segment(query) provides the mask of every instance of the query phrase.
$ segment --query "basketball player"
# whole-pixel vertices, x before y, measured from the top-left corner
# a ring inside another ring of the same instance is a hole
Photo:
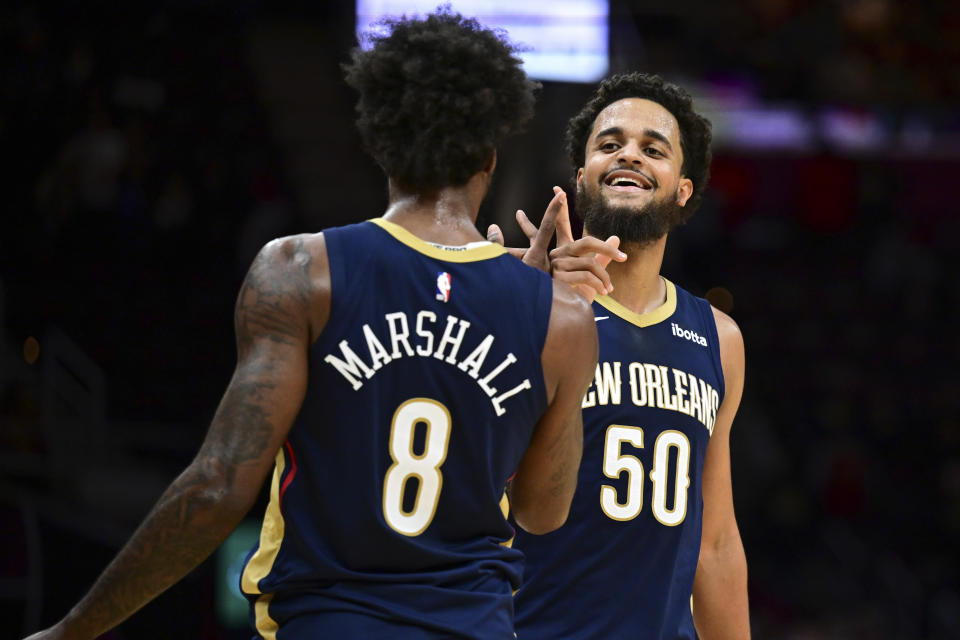
[[[733,319],[659,275],[668,232],[686,220],[698,206],[709,174],[711,133],[709,122],[694,112],[687,92],[652,75],[631,74],[607,78],[568,127],[566,142],[576,175],[578,209],[584,220],[585,237],[573,243],[568,224],[558,223],[558,247],[550,253],[554,277],[572,283],[591,298],[600,291],[593,304],[601,352],[594,380],[583,401],[585,441],[578,486],[566,526],[540,538],[519,532],[514,545],[527,555],[524,584],[515,597],[518,639],[693,639],[743,639],[749,637],[745,557],[733,511],[728,435],[744,388],[744,350],[741,334]],[[615,257],[604,272],[593,259],[594,251],[614,257],[599,239],[616,235],[629,259]],[[536,228],[519,212],[518,219],[529,237],[539,241]],[[492,226],[487,236],[500,240],[499,228]]]
[[[513,533],[499,506],[509,477],[515,521],[532,534],[544,534],[563,524],[573,495],[582,444],[580,401],[597,362],[596,330],[588,303],[570,288],[525,265],[482,237],[473,225],[496,163],[496,145],[532,116],[534,89],[505,39],[456,14],[444,10],[425,18],[394,20],[369,52],[357,51],[346,69],[347,82],[360,93],[358,124],[365,144],[389,177],[389,207],[381,218],[316,234],[284,238],[268,244],[255,260],[240,291],[236,311],[238,365],[198,456],[165,493],[133,537],[78,605],[59,624],[35,638],[93,638],[126,618],[206,558],[246,514],[271,468],[270,498],[260,537],[240,577],[258,638],[513,638],[512,591],[519,585],[521,554],[505,545]],[[548,218],[566,209],[562,191],[552,200]]]

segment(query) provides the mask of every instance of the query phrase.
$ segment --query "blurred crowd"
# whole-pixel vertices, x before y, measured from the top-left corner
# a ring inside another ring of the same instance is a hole
[[[960,311],[960,258],[956,249],[960,218],[948,203],[927,202],[920,194],[929,184],[947,183],[960,169],[958,160],[888,162],[817,157],[785,159],[717,157],[711,201],[686,230],[679,233],[667,266],[703,291],[720,284],[731,288],[733,315],[743,330],[747,348],[747,381],[745,395],[732,437],[735,497],[751,568],[751,590],[756,638],[949,638],[960,630],[960,409],[960,335],[950,328]]]
[[[669,241],[664,275],[726,308],[742,327],[747,347],[747,385],[732,437],[736,505],[750,565],[751,603],[756,638],[951,638],[960,636],[960,337],[959,251],[960,213],[948,194],[960,173],[960,156],[924,157],[891,148],[870,157],[817,153],[785,156],[719,149],[705,207]],[[28,335],[43,339],[51,326],[66,334],[105,371],[108,419],[130,425],[145,421],[187,425],[189,435],[169,448],[169,474],[192,455],[233,366],[232,304],[247,265],[261,243],[284,232],[315,231],[288,179],[289,159],[278,148],[250,64],[249,30],[273,15],[257,3],[170,3],[115,8],[100,4],[14,4],[0,9],[0,139],[8,157],[0,240],[0,448],[5,455],[44,452],[42,379],[21,352]],[[936,131],[960,131],[960,14],[956,1],[928,0],[920,9],[901,0],[751,0],[704,2],[612,2],[613,37],[635,31],[634,49],[615,38],[613,67],[660,70],[670,75],[748,81],[763,99],[879,107],[925,114]],[[44,525],[46,549],[44,621],[54,616],[89,583],[113,551],[87,544],[83,569],[67,575],[53,563],[79,541],[67,524]],[[175,602],[182,619],[202,629],[202,637],[225,637],[212,620],[207,572],[182,587],[199,596],[160,601],[143,616],[162,624],[161,610]],[[20,524],[15,500],[0,499],[4,548],[0,578],[23,575],[29,526]],[[375,187],[359,148],[335,148],[324,171],[340,171],[337,203]],[[542,107],[568,116],[578,104],[568,89],[547,85]],[[526,175],[507,149],[494,202]],[[523,145],[560,153],[557,132],[535,128]],[[11,466],[0,474],[0,498],[25,478]],[[1,610],[15,621],[26,614],[15,598]],[[348,130],[348,120],[325,125]]]
[[[104,6],[69,3],[61,6],[27,5],[0,9],[3,53],[0,136],[12,162],[7,165],[6,212],[0,244],[5,277],[8,323],[19,332],[44,331],[37,321],[55,323],[114,373],[114,410],[131,418],[147,403],[152,411],[165,405],[177,415],[198,408],[190,394],[202,387],[192,383],[205,357],[231,359],[229,343],[208,347],[210,331],[225,333],[232,318],[224,314],[257,247],[268,238],[256,238],[259,218],[270,214],[280,235],[293,220],[280,157],[274,150],[246,63],[245,29],[249,18],[238,10],[171,5],[164,10],[135,4],[120,10]],[[123,384],[146,376],[154,381],[151,390]],[[143,392],[165,399],[152,406]],[[151,317],[149,326],[138,324],[141,317]]]
[[[906,0],[735,0],[731,2],[644,0],[612,0],[612,14],[625,20],[611,24],[615,31],[636,31],[645,43],[643,51],[653,68],[673,70],[695,78],[725,77],[750,82],[767,101],[795,100],[810,104],[835,103],[896,108],[917,107],[956,119],[954,106],[960,97],[960,44],[954,35],[960,31],[960,6],[951,0],[925,0],[919,3]],[[622,53],[628,61],[637,54],[628,44]]]

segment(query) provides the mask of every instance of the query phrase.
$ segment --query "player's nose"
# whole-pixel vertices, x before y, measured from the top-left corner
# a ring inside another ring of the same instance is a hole
[[[636,165],[643,164],[645,158],[640,145],[633,142],[629,142],[623,145],[618,151],[617,158],[618,162]]]

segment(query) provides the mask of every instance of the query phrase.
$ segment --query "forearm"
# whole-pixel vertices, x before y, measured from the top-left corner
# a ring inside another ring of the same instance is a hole
[[[696,630],[701,640],[744,640],[750,638],[749,613],[747,591],[747,564],[741,540],[738,534],[717,547],[701,550],[693,591],[693,613]]]
[[[536,433],[527,454],[522,461],[511,487],[511,505],[517,523],[526,531],[536,534],[548,533],[560,527],[565,522],[575,490],[582,451],[582,423],[577,413],[569,418],[560,433],[550,434]]]
[[[207,558],[227,536],[251,506],[247,500],[237,500],[225,487],[213,461],[198,459],[179,476],[164,493],[128,542],[104,571],[87,594],[69,613],[60,624],[66,638],[91,639],[120,623],[176,582]]]
[[[201,563],[218,547],[251,508],[301,405],[306,390],[308,338],[322,329],[325,318],[311,325],[310,315],[314,298],[313,276],[327,287],[318,296],[329,306],[329,282],[324,245],[305,247],[304,236],[271,242],[261,251],[250,270],[238,297],[235,320],[238,350],[237,366],[196,458],[167,489],[129,541],[99,577],[87,595],[52,629],[39,632],[33,640],[91,640],[124,620]],[[321,257],[322,268],[312,273],[310,266],[314,255]]]

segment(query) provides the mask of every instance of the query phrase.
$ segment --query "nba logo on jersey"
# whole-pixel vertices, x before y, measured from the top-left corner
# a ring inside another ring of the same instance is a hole
[[[440,272],[437,277],[437,284],[436,299],[440,301],[447,302],[449,301],[451,288],[452,287],[450,274],[447,272]]]

